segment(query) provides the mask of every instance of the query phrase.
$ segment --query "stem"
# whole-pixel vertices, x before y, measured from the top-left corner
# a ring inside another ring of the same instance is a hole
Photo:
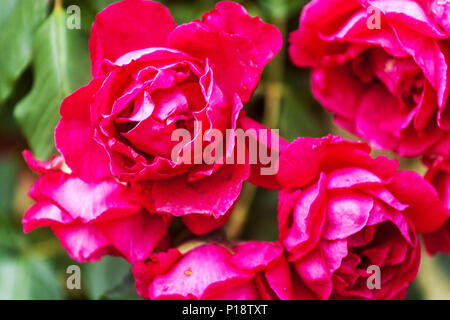
[[[284,45],[280,52],[267,66],[267,81],[264,86],[265,103],[265,107],[263,121],[264,125],[270,128],[277,128],[279,124],[282,96],[284,69],[285,48]],[[286,23],[284,18],[277,18],[273,20],[275,25],[282,33],[283,39],[286,38]]]
[[[56,11],[62,9],[63,5],[63,1],[61,0],[55,0],[54,5],[54,11]]]

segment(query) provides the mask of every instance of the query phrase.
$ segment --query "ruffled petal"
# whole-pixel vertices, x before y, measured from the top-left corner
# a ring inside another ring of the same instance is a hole
[[[249,170],[248,165],[224,165],[212,175],[197,181],[187,182],[186,175],[181,175],[174,178],[162,181],[156,181],[153,186],[153,195],[156,212],[163,213],[169,213],[178,216],[183,216],[189,214],[198,214],[209,215],[218,218],[226,213],[234,203],[239,195],[243,181],[248,178]]]
[[[107,221],[98,224],[105,237],[131,264],[145,259],[150,255],[165,233],[171,221],[169,217],[156,214],[152,214],[142,209],[139,213],[122,218]]]
[[[37,180],[30,191],[30,196],[37,201],[50,201],[56,204],[74,219],[79,219],[83,222],[88,222],[99,219],[110,219],[128,215],[137,212],[141,206],[133,200],[137,200],[132,192],[126,187],[113,180],[106,180],[88,183],[76,177],[70,176],[59,172],[57,173],[44,175]]]
[[[254,274],[235,268],[231,263],[227,262],[227,258],[230,254],[227,248],[214,244],[200,246],[186,253],[167,273],[155,277],[150,287],[149,291],[151,299],[199,299],[216,294],[225,290],[244,283],[252,278]]]
[[[169,40],[170,47],[186,52],[197,58],[206,59],[210,62],[214,75],[214,80],[227,97],[231,100],[236,93],[239,95],[243,103],[247,103],[251,96],[259,81],[261,69],[258,64],[259,59],[258,52],[253,44],[249,39],[232,35],[222,31],[220,32],[209,29],[206,25],[198,21],[195,21],[179,26],[170,33]]]
[[[111,5],[106,8],[97,15],[91,31],[91,36],[89,42],[89,46],[91,54],[92,69],[92,73],[95,77],[102,74],[104,66],[106,60],[114,61],[127,52],[149,47],[166,47],[169,33],[176,27],[176,25],[167,8],[157,2],[140,0],[125,0]]]
[[[322,254],[319,248],[316,249],[304,257],[294,263],[295,268],[301,278],[307,287],[320,299],[324,300],[328,299],[332,291],[332,283],[330,274],[328,273],[328,269],[326,263]]]
[[[243,114],[239,117],[238,126],[246,132],[247,132],[256,140],[257,146],[257,154],[252,156],[258,158],[251,160],[252,154],[250,158],[251,163],[250,170],[249,182],[258,186],[269,189],[276,189],[281,188],[275,175],[278,173],[279,165],[278,161],[280,153],[287,147],[288,142],[277,134],[277,133],[267,128],[254,120]],[[260,158],[262,153],[267,158],[265,159]]]
[[[430,255],[434,255],[439,252],[450,253],[450,219],[446,219],[448,220],[438,229],[431,233],[427,233],[421,234],[427,251]]]
[[[90,119],[90,107],[93,96],[101,85],[102,79],[98,79],[92,81],[87,85],[79,89],[66,98],[62,103],[60,111],[62,117],[55,130],[55,144],[57,149],[63,156],[68,166],[78,175],[87,181],[98,179],[111,176],[109,159],[105,149],[94,140],[94,130],[91,126]]]
[[[280,32],[275,26],[265,23],[258,17],[250,17],[244,7],[235,2],[227,1],[223,1],[216,4],[216,8],[204,14],[201,20],[208,28],[217,32],[222,31],[233,35],[237,35],[249,39],[258,51],[258,64],[262,70],[266,63],[276,55],[281,48],[282,44],[282,36]]]
[[[435,188],[415,172],[407,171],[398,171],[393,177],[388,186],[398,200],[410,206],[404,211],[412,220],[415,227],[416,231],[420,233],[433,231],[440,227],[449,216],[449,212],[445,208],[439,197]]]
[[[311,251],[318,243],[322,233],[326,215],[326,205],[327,197],[325,188],[326,186],[326,175],[322,173],[319,179],[318,183],[305,190],[298,198],[292,213],[292,225],[289,226],[286,236],[281,239],[283,244],[289,253],[289,260],[295,260]]]
[[[93,262],[100,259],[104,255],[111,251],[110,243],[104,236],[99,227],[94,224],[88,224],[74,223],[76,224],[64,225],[56,225],[52,226],[52,230],[59,239],[62,245],[67,251],[71,258],[79,262],[84,262],[86,261]]]
[[[279,242],[268,242],[250,241],[246,242],[240,243],[232,248],[233,254],[229,260],[233,265],[240,269],[257,272],[265,269],[283,254],[283,248]]]
[[[372,197],[363,194],[359,192],[348,190],[340,192],[335,191],[328,193],[327,206],[327,215],[322,237],[328,240],[344,239],[360,231],[367,223],[370,212],[373,207],[373,201]]]
[[[182,217],[183,222],[190,231],[196,235],[202,235],[206,234],[223,226],[226,224],[233,210],[234,206],[232,206],[225,215],[215,218],[214,216],[210,216],[202,214],[189,214]]]
[[[22,220],[23,228],[24,232],[27,233],[33,230],[38,227],[46,226],[50,226],[54,224],[68,224],[72,222],[73,218],[67,214],[55,205],[50,202],[40,202],[35,204],[27,210]]]

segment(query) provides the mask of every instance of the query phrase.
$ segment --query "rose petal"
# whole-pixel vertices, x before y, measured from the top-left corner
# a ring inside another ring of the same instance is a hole
[[[244,7],[237,3],[229,1],[223,1],[216,4],[216,8],[204,14],[201,21],[210,29],[218,32],[222,31],[249,39],[257,49],[258,55],[258,66],[262,69],[266,63],[274,57],[282,47],[282,36],[280,32],[275,26],[265,23],[258,17],[250,17]]]
[[[327,202],[327,211],[326,220],[322,237],[328,240],[343,239],[361,230],[366,224],[373,206],[373,199],[359,192],[348,190],[341,192],[329,192]]]
[[[112,4],[98,14],[92,28],[89,43],[89,47],[91,52],[92,72],[94,77],[103,73],[104,61],[106,59],[114,61],[125,53],[135,50],[150,47],[162,47],[167,46],[167,39],[169,34],[176,26],[167,8],[157,2],[138,0],[127,0]]]
[[[398,171],[393,177],[388,186],[398,200],[409,205],[409,206],[405,211],[413,221],[416,231],[420,233],[425,232],[430,232],[435,230],[442,225],[449,215],[448,210],[445,209],[441,201],[440,201],[437,193],[433,186],[416,173],[409,171]]]
[[[212,175],[197,181],[190,182],[186,182],[186,176],[182,175],[174,178],[162,181],[156,181],[153,186],[153,194],[156,212],[163,213],[169,213],[177,216],[181,216],[193,213],[213,216],[217,218],[224,215],[234,203],[240,193],[243,181],[247,179],[249,171],[248,165],[224,165]]]
[[[105,237],[116,249],[122,253],[127,260],[131,263],[144,260],[150,255],[165,233],[170,223],[170,219],[157,214],[152,214],[142,209],[139,213],[126,217],[107,221],[98,225]]]
[[[93,262],[100,259],[104,255],[108,253],[111,249],[108,241],[103,235],[98,226],[94,224],[85,224],[77,223],[79,224],[61,225],[56,225],[52,226],[52,230],[59,239],[61,243],[68,253],[71,258],[79,262],[84,262],[86,261]]]
[[[214,79],[226,96],[232,98],[235,93],[239,94],[243,103],[248,102],[259,80],[261,70],[258,64],[259,58],[257,50],[253,44],[249,39],[241,37],[237,37],[222,31],[218,32],[211,30],[205,25],[197,20],[189,23],[181,25],[171,32],[169,38],[169,46],[187,53],[199,58],[208,59],[214,72]]]
[[[210,244],[198,247],[188,252],[166,273],[155,277],[149,289],[151,299],[167,299],[171,298],[198,299],[216,294],[228,288],[242,284],[252,278],[252,273],[247,272],[237,269],[231,264],[227,262],[227,258],[230,254],[226,248],[215,244]]]

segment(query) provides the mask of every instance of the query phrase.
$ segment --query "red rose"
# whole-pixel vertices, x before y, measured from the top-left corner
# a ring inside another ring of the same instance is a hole
[[[252,124],[242,112],[242,104],[248,101],[258,83],[263,67],[279,50],[282,44],[281,34],[275,27],[249,16],[243,7],[234,2],[220,2],[200,20],[176,26],[167,8],[156,2],[140,0],[125,0],[109,6],[98,14],[92,28],[90,43],[93,80],[64,100],[61,109],[61,119],[55,131],[56,145],[71,169],[85,180],[111,176],[122,182],[130,182],[135,190],[141,192],[150,211],[173,214],[177,216],[196,215],[192,219],[204,218],[209,227],[192,231],[203,233],[223,224],[229,211],[240,193],[242,182],[249,177],[249,164],[223,164],[218,161],[208,164],[201,161],[205,145],[213,142],[211,130],[217,130],[225,136],[227,149],[221,160],[231,155],[234,149],[234,135],[226,136],[225,131]],[[179,141],[172,141],[174,131],[185,128],[191,138],[172,155]],[[258,184],[258,176],[252,173],[250,179]],[[193,155],[186,160],[183,155],[191,151]]]
[[[309,298],[330,299],[391,299],[403,298],[409,285],[416,276],[420,260],[420,247],[415,233],[435,230],[446,219],[447,214],[434,188],[415,172],[397,171],[398,163],[381,156],[374,159],[369,154],[371,149],[364,143],[346,141],[338,137],[329,136],[320,139],[308,138],[299,138],[289,145],[280,156],[278,179],[283,188],[280,192],[278,213],[280,240],[289,254],[288,258],[293,264]],[[369,288],[368,282],[374,267],[380,270],[380,288]]]

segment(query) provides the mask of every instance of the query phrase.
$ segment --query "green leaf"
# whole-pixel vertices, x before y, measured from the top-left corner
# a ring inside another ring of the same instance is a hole
[[[62,299],[63,297],[61,286],[51,265],[48,261],[42,260],[29,260],[10,256],[2,255],[0,258],[0,299],[18,299],[22,300],[27,299]]]
[[[111,4],[120,1],[118,0],[97,0],[95,1],[89,1],[89,5],[97,12],[99,12],[101,11]]]
[[[18,230],[10,221],[0,221],[0,251],[3,256],[7,252],[13,253],[16,252],[25,245],[26,240],[23,233]]]
[[[101,261],[91,264],[85,264],[83,270],[82,275],[84,275],[85,290],[89,298],[94,299],[98,299],[105,298],[108,293],[121,286],[130,272],[131,266],[124,259],[105,256]]]
[[[13,200],[16,187],[17,165],[12,157],[0,157],[0,216],[9,213],[11,210]]]
[[[203,13],[208,11],[214,8],[214,6],[217,1],[212,0],[194,1],[183,1],[165,0],[160,2],[170,9],[171,14],[176,22],[179,24],[187,23],[195,19],[200,19]]]
[[[123,280],[121,284],[120,284],[111,290],[104,294],[103,298],[109,300],[142,300],[143,298],[139,296],[136,290],[135,283],[134,275],[130,272]]]
[[[28,65],[32,55],[32,50],[33,36],[37,27],[42,23],[47,13],[47,0],[2,0],[0,3],[0,102],[6,100],[11,94],[16,80]]]
[[[258,0],[258,4],[268,16],[278,19],[282,19],[286,18],[290,16],[296,16],[297,20],[301,8],[309,1],[305,0]]]
[[[241,236],[243,240],[270,241],[276,241],[278,238],[278,225],[276,212],[277,212],[278,193],[276,191],[258,188],[255,197],[249,210],[249,215],[243,229],[243,232]]]
[[[50,16],[36,33],[33,50],[34,84],[29,95],[19,102],[14,111],[14,115],[27,139],[36,157],[42,159],[48,158],[54,151],[54,129],[60,117],[59,108],[62,101],[65,97],[89,81],[90,77],[90,72],[88,46],[88,40],[85,34],[77,29],[69,30],[66,26],[66,16],[63,9],[58,9]]]
[[[299,137],[307,136],[314,137],[320,137],[326,135],[328,130],[326,114],[324,110],[311,95],[308,89],[303,88],[286,84],[284,88],[284,94],[280,117],[280,132],[283,137],[291,141]],[[293,81],[290,83],[297,83]]]

